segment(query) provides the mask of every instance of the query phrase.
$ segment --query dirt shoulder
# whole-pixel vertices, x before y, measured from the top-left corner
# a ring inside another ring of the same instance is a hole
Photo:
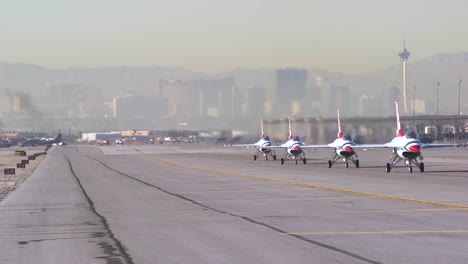
[[[13,147],[9,148],[0,148],[0,201],[6,197],[10,192],[14,190],[28,177],[32,174],[37,167],[47,156],[43,154],[39,154],[45,152],[45,147]],[[15,168],[15,174],[5,174],[5,168]],[[26,151],[26,156],[17,156],[14,151]],[[17,168],[17,163],[28,163],[23,165],[26,168]]]

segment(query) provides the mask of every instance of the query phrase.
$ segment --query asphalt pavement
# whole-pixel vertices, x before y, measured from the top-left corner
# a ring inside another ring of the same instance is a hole
[[[278,161],[253,160],[254,149],[235,149],[214,145],[164,144],[160,145],[92,146],[66,146],[53,148],[34,173],[0,203],[0,263],[468,263],[468,162],[468,148],[432,149],[424,152],[425,172],[415,170],[411,174],[405,167],[396,167],[389,174],[384,171],[390,155],[389,150],[372,150],[359,152],[360,168],[338,164],[328,169],[327,162],[331,155],[330,149],[306,151],[307,165],[288,162],[283,165]]]

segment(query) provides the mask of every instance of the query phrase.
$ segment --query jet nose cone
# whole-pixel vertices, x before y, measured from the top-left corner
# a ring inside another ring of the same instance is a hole
[[[353,152],[353,148],[349,146],[347,146],[343,149],[347,152]]]
[[[294,145],[292,149],[296,151],[300,151],[301,150],[300,146],[296,146],[298,145],[295,146]]]
[[[410,151],[414,153],[416,153],[420,152],[421,147],[418,145],[413,145],[408,148],[409,150]]]

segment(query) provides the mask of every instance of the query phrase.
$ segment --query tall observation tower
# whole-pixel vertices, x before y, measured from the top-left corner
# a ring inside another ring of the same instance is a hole
[[[399,56],[402,62],[403,68],[403,72],[402,70],[403,76],[403,92],[402,90],[403,98],[404,111],[407,115],[409,113],[408,110],[407,98],[406,81],[406,69],[407,61],[409,57],[410,53],[407,50],[405,46],[405,39],[404,41],[404,48],[402,52],[398,53]]]

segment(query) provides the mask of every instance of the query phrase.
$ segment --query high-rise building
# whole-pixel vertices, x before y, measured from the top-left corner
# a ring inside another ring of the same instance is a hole
[[[117,97],[113,99],[113,116],[120,119],[145,119],[154,120],[163,116],[167,116],[168,112],[168,104],[167,99],[163,98],[150,97],[133,95],[127,95],[123,96]]]
[[[411,107],[412,113],[416,114],[414,115],[422,114],[426,114],[426,112],[427,106],[426,108],[427,103],[426,100],[413,100],[415,101],[411,101]]]
[[[321,91],[324,85],[323,84],[323,77],[319,76],[316,76],[311,87],[311,91],[310,96],[311,101],[320,101],[321,97]]]
[[[276,114],[283,115],[296,114],[301,111],[301,104],[304,104],[303,100],[305,93],[307,82],[307,72],[305,69],[288,68],[284,69],[276,69]]]
[[[263,116],[265,112],[265,108],[266,96],[265,89],[262,87],[255,86],[248,89],[248,100],[247,112],[248,116],[253,117],[259,117]]]
[[[207,80],[198,79],[190,81],[168,80],[162,80],[159,84],[158,96],[168,98],[169,102],[169,114],[173,116],[211,116],[215,117],[228,116],[233,116],[236,112],[236,105],[235,101],[237,88],[233,78],[225,78],[227,79]]]
[[[333,117],[336,113],[337,108],[341,110],[341,111],[345,113],[349,113],[351,111],[350,106],[350,90],[348,86],[332,86],[329,88],[328,99],[327,112],[327,116]]]
[[[25,102],[26,98],[24,96],[16,95],[14,96],[12,96],[11,99],[12,112],[17,114],[26,112],[25,106]]]
[[[409,58],[410,54],[407,50],[405,46],[405,40],[403,43],[404,48],[402,52],[398,53],[402,63],[402,70],[403,78],[402,89],[403,101],[404,111],[407,115],[408,113],[408,103],[407,99],[406,80],[406,75],[407,71],[406,70],[408,58]]]
[[[394,115],[395,113],[394,101],[396,101],[400,102],[401,98],[400,99],[401,95],[400,89],[399,87],[395,85],[396,86],[391,86],[387,88],[384,94],[384,99],[383,103],[384,115]]]
[[[377,96],[369,96],[364,94],[360,96],[359,101],[359,112],[360,116],[382,116],[384,111],[383,97]]]
[[[45,86],[48,90],[48,96],[42,98],[40,105],[40,110],[51,116],[81,117],[92,116],[100,116],[104,111],[102,97],[98,88],[92,87],[86,85],[74,84],[60,85],[50,84]]]

